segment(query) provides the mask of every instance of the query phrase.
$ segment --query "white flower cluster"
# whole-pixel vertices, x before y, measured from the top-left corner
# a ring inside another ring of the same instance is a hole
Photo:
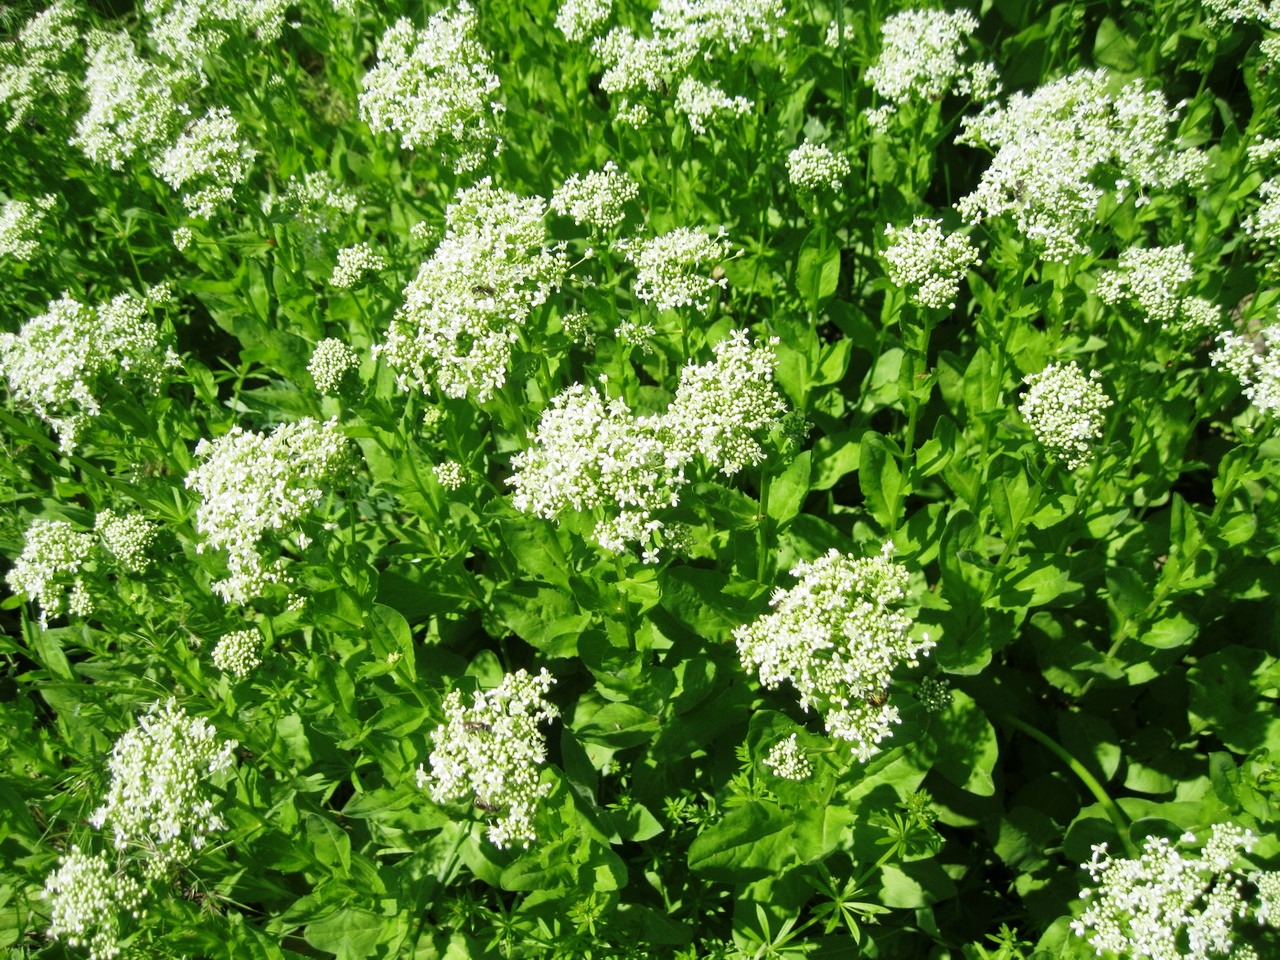
[[[924,307],[954,309],[960,284],[970,267],[981,261],[978,250],[967,235],[957,233],[945,234],[940,221],[917,216],[909,227],[899,228],[887,224],[885,234],[890,240],[883,253],[890,281],[899,287],[908,289],[908,300]]]
[[[204,846],[208,835],[226,827],[204,787],[204,780],[232,766],[236,741],[222,741],[206,719],[190,717],[172,698],[164,703],[155,702],[132,730],[126,732],[114,745],[108,764],[111,780],[105,802],[88,819],[96,829],[110,828],[117,851],[138,846],[149,854],[143,868],[146,876],[161,877],[172,864],[183,863]]]
[[[152,64],[139,57],[127,33],[92,31],[86,37],[88,46],[85,88],[90,107],[78,122],[73,144],[79,146],[90,160],[106,164],[116,171],[122,169],[125,162],[135,156],[150,160],[166,148],[180,129],[188,109],[174,90],[191,79],[181,71]]]
[[[1256,886],[1257,894],[1254,906],[1256,919],[1259,923],[1280,929],[1280,871],[1268,871],[1264,872],[1254,871],[1248,875],[1248,880]]]
[[[68,854],[60,858],[60,868],[46,878],[44,892],[51,904],[49,938],[64,941],[71,947],[87,947],[90,960],[112,960],[120,954],[120,922],[122,914],[130,914],[136,919],[142,915],[143,887],[135,878],[114,869],[105,856],[84,854],[78,846],[72,846]]]
[[[72,92],[72,72],[63,68],[63,61],[79,44],[78,11],[72,0],[56,0],[50,6],[27,21],[14,40],[0,45],[0,103],[10,112],[5,126],[8,132],[14,132],[39,105],[63,99]]]
[[[583,176],[572,174],[552,196],[549,206],[559,215],[568,215],[578,224],[602,230],[616,228],[624,218],[624,206],[638,195],[640,185],[627,173],[619,169],[613,161],[608,161],[600,171],[592,171]]]
[[[708,123],[716,114],[725,113],[743,115],[750,112],[755,104],[741,96],[729,96],[715,84],[702,81],[687,75],[680,82],[673,104],[674,111],[685,116],[694,132],[701,135],[706,133]]]
[[[1023,378],[1029,388],[1018,410],[1050,458],[1064,462],[1068,468],[1074,470],[1093,459],[1093,443],[1103,436],[1103,412],[1114,403],[1103,391],[1099,384],[1100,374],[1094,370],[1087,378],[1073,361],[1067,364],[1050,364],[1040,372]]]
[[[874,130],[885,131],[901,106],[911,101],[932,102],[954,93],[976,101],[985,101],[999,94],[1001,86],[993,64],[987,63],[965,64],[966,40],[978,27],[978,21],[970,12],[962,10],[951,13],[937,10],[918,9],[904,11],[889,18],[883,26],[881,52],[877,62],[866,71],[866,80],[885,104],[867,111],[868,122]]]
[[[727,287],[727,278],[715,279],[705,275],[717,264],[729,256],[729,244],[722,227],[714,237],[688,227],[678,227],[666,233],[644,241],[633,240],[618,244],[619,248],[638,269],[634,290],[637,297],[652,304],[660,311],[686,306],[704,310],[711,304],[714,290]]]
[[[1234,23],[1257,21],[1274,29],[1280,29],[1280,7],[1268,0],[1201,0],[1201,4],[1209,15],[1211,21],[1217,23],[1228,21]]]
[[[1215,824],[1200,858],[1186,856],[1167,838],[1148,836],[1137,859],[1111,858],[1105,843],[1093,845],[1091,861],[1085,865],[1093,884],[1079,893],[1088,904],[1083,914],[1070,925],[1075,934],[1086,939],[1100,957],[1109,954],[1158,960],[1213,960],[1224,957],[1242,958],[1248,955],[1235,947],[1234,922],[1248,913],[1238,877],[1230,872],[1240,854],[1249,851],[1256,839],[1250,832],[1229,824]],[[1185,834],[1181,842],[1195,843],[1195,834]]]
[[[270,43],[280,39],[283,31],[288,0],[145,0],[144,9],[149,25],[149,35],[161,54],[170,60],[194,71],[204,73],[204,61],[214,54],[232,35],[243,36],[253,33],[261,43]]]
[[[183,195],[182,202],[193,217],[207,219],[213,216],[219,206],[232,200],[234,187],[247,179],[256,152],[243,141],[238,123],[227,107],[215,107],[189,125],[182,134],[153,164],[153,171],[177,192],[195,183],[198,188]]]
[[[343,341],[336,338],[325,338],[316,345],[308,365],[308,370],[312,377],[317,390],[322,394],[333,395],[341,393],[349,378],[359,370],[360,361],[356,351]]]
[[[21,261],[29,261],[36,255],[40,245],[37,238],[42,228],[45,217],[56,203],[56,198],[52,194],[38,197],[31,201],[17,200],[6,201],[0,211],[0,257],[8,257]]]
[[[537,726],[558,716],[558,708],[545,700],[554,680],[544,668],[534,677],[522,669],[506,675],[498,688],[473,693],[468,707],[460,690],[450,691],[443,704],[446,722],[437,727],[429,760],[431,772],[420,766],[417,775],[419,789],[430,785],[430,795],[436,803],[469,798],[491,821],[487,837],[501,849],[518,844],[526,849],[537,837],[533,820],[539,801],[550,793],[552,784],[541,782],[540,771],[546,756],[545,740]]]
[[[912,619],[897,608],[906,597],[907,570],[890,559],[893,544],[886,544],[880,556],[864,558],[841,554],[835,549],[811,562],[800,562],[790,573],[800,581],[789,590],[776,590],[771,600],[772,612],[734,630],[734,636],[744,667],[759,674],[761,684],[771,689],[789,680],[799,693],[801,707],[822,712],[828,733],[852,743],[860,760],[866,762],[900,719],[898,709],[886,702],[893,670],[903,663],[914,667],[934,644],[924,633],[918,639],[911,637]]]
[[[574,43],[581,42],[594,33],[612,13],[612,0],[564,0],[559,9],[556,19],[556,26],[568,41]]]
[[[1043,245],[1046,259],[1064,262],[1088,249],[1084,236],[1093,229],[1097,204],[1107,191],[1096,180],[1103,170],[1115,175],[1114,190],[1121,195],[1133,189],[1140,204],[1147,189],[1167,189],[1196,180],[1205,169],[1205,155],[1197,149],[1178,150],[1167,131],[1177,120],[1182,104],[1170,109],[1160,91],[1148,89],[1141,77],[1127,84],[1118,94],[1111,94],[1108,73],[1099,70],[1076,72],[1027,94],[1015,94],[1003,105],[991,103],[976,117],[965,118],[958,142],[993,148],[997,151],[975,191],[962,198],[955,206],[971,224],[1008,213],[1023,236]]]
[[[1096,289],[1099,297],[1109,305],[1130,299],[1136,302],[1148,321],[1167,326],[1178,314],[1183,300],[1180,291],[1194,276],[1191,257],[1182,244],[1169,247],[1129,248],[1120,253],[1116,270],[1103,271],[1099,276]]]
[[[809,779],[813,772],[812,763],[797,742],[797,734],[793,733],[790,736],[777,742],[761,762],[779,778],[796,781],[803,781]]]
[[[458,490],[466,483],[466,472],[462,464],[454,460],[447,460],[433,466],[433,473],[438,483],[443,487],[450,490]]]
[[[638,125],[646,120],[650,112],[642,104],[630,102],[633,96],[684,86],[685,73],[698,57],[710,62],[719,47],[733,52],[784,36],[786,16],[782,0],[661,0],[651,18],[651,33],[644,37],[621,25],[593,41],[592,51],[606,66],[599,85],[606,93],[626,95],[619,99],[616,115],[623,122]],[[745,110],[743,98],[729,98],[714,86],[699,82],[686,88],[681,112],[688,116],[695,132],[713,109]]]
[[[698,455],[721,473],[731,474],[765,456],[755,435],[774,427],[786,408],[772,383],[774,364],[770,347],[751,345],[744,331],[736,331],[714,348],[715,360],[702,366],[686,365],[674,400],[663,415],[637,416],[620,397],[607,401],[598,390],[576,384],[557,395],[543,412],[530,447],[513,457],[513,503],[519,511],[554,520],[569,512],[597,513],[593,537],[603,549],[620,553],[628,542],[638,542],[644,562],[656,562],[664,523],[653,514],[678,504],[686,469]]]
[[[361,117],[374,132],[395,132],[404,149],[431,148],[444,139],[460,150],[451,163],[457,173],[475,169],[502,146],[494,123],[504,105],[491,99],[500,82],[488,65],[492,55],[475,40],[476,15],[468,2],[460,0],[454,8],[436,12],[422,30],[415,29],[411,20],[402,17],[386,31],[378,46],[378,63],[365,76],[359,102]]]
[[[158,535],[158,526],[139,514],[120,514],[108,508],[97,515],[95,521],[95,529],[107,551],[121,568],[132,573],[141,573],[150,567],[155,559],[153,554]]]
[[[405,303],[392,321],[385,342],[377,347],[394,370],[401,389],[417,388],[428,394],[433,382],[447,396],[458,398],[470,395],[482,403],[505,383],[512,350],[521,323],[560,285],[569,266],[562,248],[547,247],[545,200],[539,197],[525,198],[494,187],[486,177],[473,186],[460,191],[446,212],[446,235],[404,291]]]
[[[1246,233],[1256,241],[1265,245],[1280,245],[1280,176],[1263,182],[1259,187],[1257,193],[1262,202],[1254,212],[1244,219],[1242,226]]]
[[[302,228],[304,242],[314,247],[318,245],[320,236],[339,231],[359,207],[357,197],[345,188],[328,171],[313,171],[300,177],[290,176],[282,197],[269,196],[263,199],[263,209],[269,216],[277,211]]]
[[[745,330],[736,330],[713,346],[714,360],[702,365],[687,364],[682,371],[674,399],[664,416],[662,426],[669,435],[674,449],[687,461],[697,454],[723,475],[732,476],[747,466],[759,464],[766,456],[757,438],[779,424],[787,409],[785,402],[772,383],[776,360],[772,349],[780,342],[774,337],[766,344],[752,344]]]
[[[261,635],[257,629],[244,629],[229,633],[220,638],[212,653],[212,661],[215,667],[242,680],[261,664],[260,650],[262,641]]]
[[[26,532],[24,549],[5,578],[15,592],[24,594],[40,607],[40,623],[45,624],[50,617],[58,617],[67,612],[80,617],[88,616],[94,607],[79,571],[92,554],[95,544],[92,535],[78,532],[66,521],[37,518],[32,520]]]
[[[340,288],[351,288],[368,273],[375,273],[388,267],[386,259],[372,250],[368,243],[363,242],[352,246],[340,249],[337,254],[337,263],[330,279],[330,285]]]
[[[1243,392],[1258,410],[1267,415],[1280,414],[1280,323],[1262,329],[1256,338],[1225,331],[1219,334],[1220,347],[1210,356],[1212,365],[1224,367],[1240,382]]]
[[[851,174],[851,166],[846,156],[833,152],[828,146],[812,143],[807,140],[798,147],[790,152],[787,159],[787,167],[789,182],[798,189],[816,193],[823,190],[838,192],[842,189],[845,179]]]
[[[157,286],[145,299],[123,294],[98,307],[88,307],[66,296],[49,304],[48,312],[26,322],[17,334],[0,333],[0,367],[16,400],[29,405],[57,431],[63,451],[74,451],[81,431],[102,411],[103,396],[109,388],[124,380],[158,393],[166,370],[179,362],[175,354],[165,347],[159,329],[147,317],[152,309],[168,301],[168,289]]]
[[[235,428],[215,441],[201,440],[194,453],[203,461],[188,474],[185,485],[200,497],[196,520],[197,529],[207,539],[196,547],[201,553],[208,547],[226,551],[229,576],[212,587],[226,602],[243,604],[263,594],[271,584],[289,584],[281,557],[268,557],[264,540],[268,535],[285,536],[326,496],[327,488],[351,468],[350,449],[335,420],[320,423],[308,419],[279,425],[270,435]]]

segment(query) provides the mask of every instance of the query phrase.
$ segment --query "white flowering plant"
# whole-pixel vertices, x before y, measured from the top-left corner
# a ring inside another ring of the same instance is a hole
[[[578,958],[1267,958],[1280,956],[1280,651],[1277,647],[1280,364],[1280,17],[1266,0],[1122,0],[934,3],[765,0],[437,0],[424,6],[339,0],[148,0],[132,5],[60,1],[0,8],[0,699],[0,951],[22,956]]]

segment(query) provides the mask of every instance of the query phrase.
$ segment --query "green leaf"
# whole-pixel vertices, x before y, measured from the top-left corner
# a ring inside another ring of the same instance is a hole
[[[802,297],[811,310],[816,310],[821,303],[833,295],[838,287],[840,268],[840,249],[830,244],[826,231],[822,228],[815,228],[805,239],[799,254],[796,270],[796,284]]]
[[[1143,644],[1158,649],[1171,649],[1184,646],[1194,640],[1199,630],[1199,625],[1185,612],[1176,611],[1152,623],[1138,638]]]
[[[338,960],[361,960],[374,954],[378,945],[383,940],[383,928],[389,921],[369,911],[354,907],[345,907],[307,925],[304,930],[304,937],[309,944],[319,950],[335,955]]]
[[[580,740],[618,748],[633,746],[646,742],[658,731],[659,725],[657,717],[630,704],[619,702],[609,702],[595,710],[595,705],[588,701],[580,700],[573,724],[574,733]]]
[[[780,527],[790,521],[800,512],[810,488],[809,480],[811,471],[811,455],[809,451],[802,451],[782,474],[771,482],[767,506],[767,513]]]
[[[307,843],[310,850],[316,859],[328,866],[340,868],[340,874],[345,876],[350,872],[351,850],[351,841],[346,832],[329,818],[315,814],[307,814],[306,821]]]
[[[894,450],[882,435],[874,431],[869,431],[862,436],[860,453],[859,482],[870,512],[885,530],[892,529],[896,524],[896,519],[893,515],[894,506],[899,503],[904,481],[898,466]]]
[[[999,746],[994,729],[984,713],[968,695],[959,690],[952,690],[952,702],[943,712],[930,721],[929,731],[937,746],[937,753],[933,768],[945,778],[970,793],[980,796],[992,796],[996,792],[992,776],[999,758]]]
[[[697,837],[689,847],[688,862],[690,869],[710,879],[737,883],[766,877],[778,872],[793,859],[789,817],[776,804],[755,800],[733,810],[717,823]]]

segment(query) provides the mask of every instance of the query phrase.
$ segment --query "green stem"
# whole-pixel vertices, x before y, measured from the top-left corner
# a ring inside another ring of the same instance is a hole
[[[770,473],[766,462],[761,469],[759,508],[757,534],[757,581],[763,585],[766,581],[768,570],[769,547],[768,528],[768,503],[770,488]]]

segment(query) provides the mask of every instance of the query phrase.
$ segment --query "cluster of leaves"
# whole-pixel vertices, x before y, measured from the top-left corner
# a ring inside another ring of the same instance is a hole
[[[1268,159],[1249,149],[1280,133],[1269,24],[1218,16],[1196,0],[983,3],[962,59],[993,65],[1009,97],[1091,69],[1114,95],[1141,77],[1179,108],[1161,151],[1202,158],[1193,176],[1133,189],[1122,149],[1086,173],[1097,200],[1058,258],[1018,227],[1033,185],[1008,184],[1009,213],[964,222],[954,205],[980,185],[999,143],[960,133],[978,83],[886,102],[867,79],[899,3],[761,5],[771,26],[741,44],[704,29],[690,52],[647,5],[619,1],[603,24],[661,38],[670,71],[639,91],[619,88],[609,44],[567,39],[550,0],[486,0],[470,13],[465,55],[489,59],[474,75],[492,103],[409,145],[360,105],[385,34],[448,19],[417,4],[309,1],[283,6],[150,0],[135,11],[63,3],[78,40],[50,51],[20,32],[34,11],[6,12],[2,190],[30,206],[31,237],[2,253],[3,370],[0,554],[22,571],[34,521],[60,522],[80,551],[37,582],[72,599],[46,618],[27,572],[0,606],[0,946],[12,956],[60,955],[44,883],[68,850],[107,850],[87,821],[106,795],[111,747],[154,703],[172,696],[238,747],[234,767],[206,786],[221,824],[201,849],[147,876],[147,910],[118,920],[125,952],[206,957],[1093,957],[1071,928],[1094,844],[1122,851],[1229,820],[1254,831],[1253,866],[1280,866],[1280,641],[1275,414],[1210,359],[1220,333],[1252,337],[1276,318],[1278,260],[1261,235]],[[600,545],[608,503],[542,517],[516,509],[510,480],[563,391],[587,383],[663,441],[688,374],[742,329],[769,351],[787,416],[761,416],[735,470],[683,454],[645,553]],[[907,610],[932,647],[884,691],[899,720],[867,761],[798,704],[793,686],[763,687],[735,649],[734,632],[764,616],[797,567],[830,553],[875,557],[887,542],[909,574]],[[441,796],[418,784],[451,710],[519,672],[550,674],[530,845],[492,843],[496,793]],[[65,401],[94,398],[71,444],[13,379],[20,332],[62,297],[100,306],[132,293],[171,350],[144,384],[102,361]],[[282,505],[241,498],[265,572],[241,594],[228,591],[227,542],[210,543],[205,480],[219,439],[237,437],[301,460],[285,440],[319,425],[347,446],[310,480],[279,482]],[[106,163],[83,145],[92,92],[83,57],[105,31],[123,31],[176,103],[161,138]],[[504,362],[479,391],[433,383],[433,354],[408,371],[388,332],[412,326],[453,273],[488,262],[495,278],[453,290],[466,320],[445,345],[472,359],[492,340]],[[1064,463],[1019,409],[1026,378],[1074,360],[1112,400],[1079,462]],[[1217,326],[1162,325],[1123,280],[1127,249],[1178,245],[1191,256],[1175,295],[1218,306]],[[958,291],[921,304],[886,246],[920,217],[971,238],[943,279]],[[643,245],[687,228],[724,259],[692,265],[697,293],[659,306]],[[190,205],[174,150],[221,109],[244,141]],[[532,203],[611,163],[635,182],[607,225],[582,226],[563,204]],[[519,236],[465,222],[481,177],[537,213]],[[150,562],[116,560],[100,517],[142,516]],[[788,173],[788,155],[806,140],[831,148],[839,191]],[[719,111],[681,107],[696,71],[724,88]],[[797,781],[764,762],[791,735],[811,768]],[[1260,955],[1280,949],[1274,930],[1241,927]],[[46,71],[37,98],[18,96],[38,53]],[[695,33],[726,3],[688,3]],[[176,49],[175,23],[201,42]],[[214,655],[229,635],[251,649]]]

